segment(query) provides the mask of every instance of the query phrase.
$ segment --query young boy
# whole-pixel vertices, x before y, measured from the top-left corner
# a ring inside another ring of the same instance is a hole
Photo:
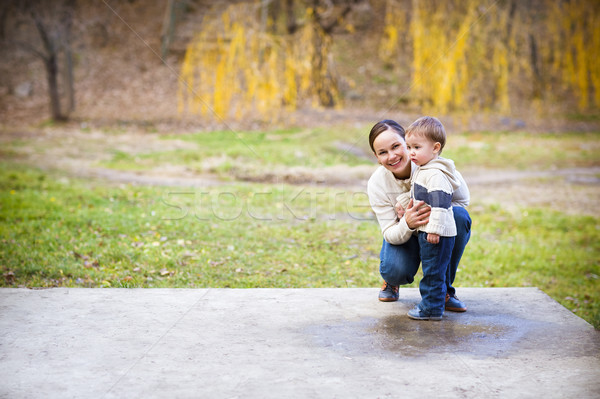
[[[461,178],[457,175],[453,161],[440,157],[446,141],[446,134],[443,124],[435,117],[422,117],[410,125],[406,131],[406,142],[410,160],[418,166],[412,175],[410,196],[416,201],[423,201],[431,207],[431,213],[427,224],[417,229],[423,276],[419,286],[422,300],[416,307],[408,312],[409,317],[416,320],[441,320],[444,312],[446,296],[446,278],[457,232],[452,207],[452,193],[461,186]]]

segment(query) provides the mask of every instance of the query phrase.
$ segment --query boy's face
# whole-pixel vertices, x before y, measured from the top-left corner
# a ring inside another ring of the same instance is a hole
[[[419,166],[425,165],[430,161],[438,156],[442,145],[438,142],[434,142],[426,137],[413,134],[405,138],[409,156],[412,162]]]

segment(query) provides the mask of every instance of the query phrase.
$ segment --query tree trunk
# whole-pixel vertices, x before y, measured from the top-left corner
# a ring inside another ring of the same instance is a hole
[[[66,110],[67,114],[73,112],[75,108],[74,79],[73,74],[73,60],[71,44],[71,32],[75,2],[74,0],[68,0],[65,4],[65,9],[63,13],[64,39],[63,37],[64,63],[64,82],[67,99]]]
[[[65,64],[64,74],[65,88],[67,99],[66,109],[67,113],[72,113],[75,109],[75,103],[74,82],[73,69],[72,52],[70,47],[67,47],[64,54]]]
[[[61,113],[60,102],[60,98],[58,88],[58,81],[57,77],[58,73],[57,53],[57,44],[52,41],[47,29],[47,28],[39,15],[33,7],[30,12],[45,49],[46,54],[42,56],[46,69],[48,84],[48,89],[50,101],[50,108],[52,119],[59,121],[68,119]]]
[[[261,20],[260,24],[261,28],[261,32],[264,33],[267,31],[268,9],[268,7],[271,0],[261,0]]]
[[[63,121],[67,119],[61,112],[60,103],[60,98],[58,88],[58,82],[57,78],[58,72],[58,67],[57,63],[56,54],[50,54],[45,60],[46,71],[47,75],[48,82],[48,86],[50,101],[50,108],[52,119],[56,121]]]
[[[8,15],[10,8],[12,5],[10,3],[6,3],[1,6],[0,7],[0,40],[5,40],[6,36],[6,23]]]
[[[286,0],[285,2],[286,20],[286,26],[288,34],[292,35],[293,34],[297,31],[298,27],[298,26],[294,12],[294,0]]]
[[[161,56],[164,60],[168,52],[174,36],[176,21],[176,4],[177,0],[167,0],[167,6],[165,12],[163,21],[163,25],[161,35]]]
[[[537,44],[534,36],[531,32],[529,35],[530,53],[530,61],[533,73],[533,94],[534,98],[540,98],[542,91],[542,78],[541,73],[539,68],[538,55]]]

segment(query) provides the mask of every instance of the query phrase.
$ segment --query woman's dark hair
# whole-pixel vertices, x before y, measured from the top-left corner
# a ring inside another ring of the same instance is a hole
[[[379,122],[373,126],[370,132],[369,139],[370,148],[375,152],[373,145],[374,140],[382,133],[388,130],[392,130],[403,138],[404,140],[405,136],[405,131],[403,127],[395,121],[386,119]]]

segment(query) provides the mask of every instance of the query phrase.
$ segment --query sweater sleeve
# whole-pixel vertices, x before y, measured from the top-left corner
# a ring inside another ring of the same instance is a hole
[[[454,224],[450,226],[446,223],[453,218],[451,209],[437,208],[431,208],[431,211],[428,224],[426,226],[425,231],[429,233],[437,234],[441,236],[456,236],[456,229]]]
[[[407,209],[409,203],[411,198],[410,191],[406,191],[408,192],[401,193],[396,199],[397,203],[399,203],[401,207],[405,210]]]
[[[452,206],[459,206],[465,208],[469,205],[470,201],[470,192],[468,187],[464,179],[457,169],[455,172],[455,176],[460,182],[460,187],[454,191],[452,198]]]
[[[404,218],[398,220],[394,205],[387,196],[383,187],[370,180],[367,188],[370,205],[375,214],[381,229],[384,239],[389,243],[395,245],[403,244],[409,240],[414,231],[409,228]]]

